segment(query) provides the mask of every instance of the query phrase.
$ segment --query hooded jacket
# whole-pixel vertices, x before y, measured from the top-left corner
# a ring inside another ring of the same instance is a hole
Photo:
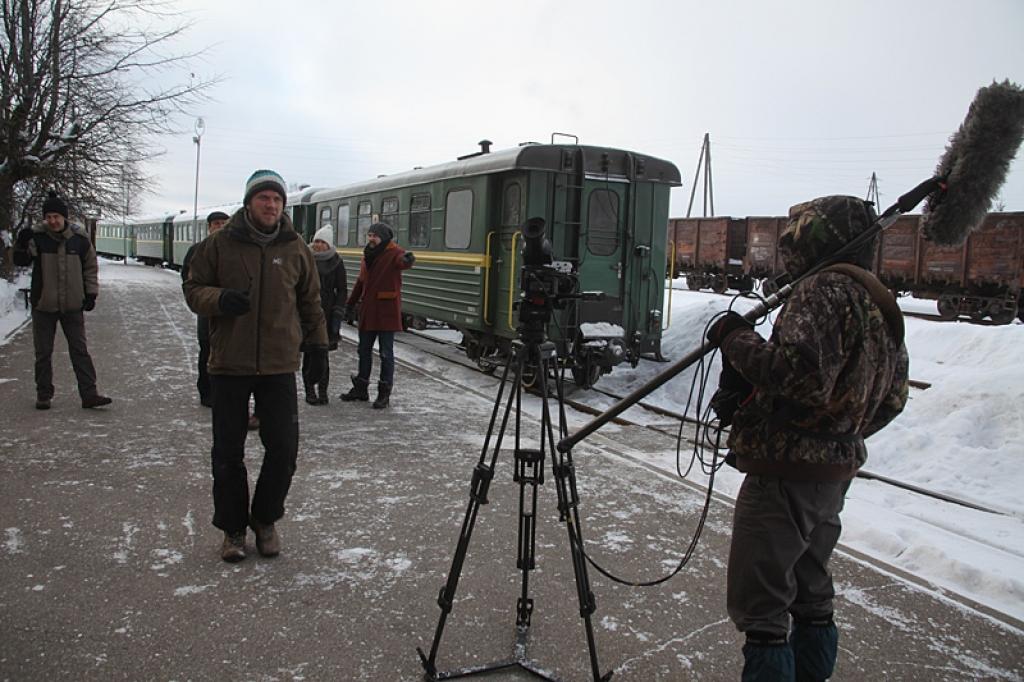
[[[32,227],[29,242],[16,245],[13,254],[14,264],[21,266],[33,265],[30,293],[31,304],[35,310],[53,313],[81,312],[87,297],[96,297],[98,293],[98,267],[96,253],[86,232],[80,227],[65,221],[64,229],[56,233],[45,224]]]
[[[324,315],[320,305],[318,274],[311,252],[295,231],[287,215],[282,216],[278,235],[270,244],[263,246],[252,239],[245,207],[235,213],[225,227],[208,237],[198,245],[190,262],[190,273],[183,286],[187,303],[196,314],[210,318],[211,353],[208,366],[211,374],[237,375],[282,374],[298,371],[300,364],[300,348],[327,348],[327,336]],[[237,316],[224,315],[219,306],[221,292],[227,288],[248,292],[251,304],[250,312]]]
[[[866,460],[867,454],[863,439],[878,431],[902,411],[908,398],[908,355],[903,341],[895,335],[877,302],[863,285],[845,273],[824,270],[799,282],[777,319],[771,337],[767,341],[751,328],[731,332],[721,343],[722,354],[754,387],[753,397],[736,411],[728,443],[739,470],[799,480],[850,480]],[[787,266],[797,275],[825,255],[835,245],[822,235],[838,235],[835,222],[836,201],[822,205],[801,204],[793,209],[785,240],[780,238],[780,252],[785,244]],[[846,261],[860,261],[863,254],[852,254]]]
[[[385,247],[373,260],[372,265],[368,267],[365,256],[361,261],[359,274],[348,298],[348,305],[352,306],[359,305],[359,323],[358,327],[360,331],[399,331],[403,329],[401,317],[401,304],[402,270],[409,269],[412,265],[404,260],[405,251],[392,241],[388,241]]]

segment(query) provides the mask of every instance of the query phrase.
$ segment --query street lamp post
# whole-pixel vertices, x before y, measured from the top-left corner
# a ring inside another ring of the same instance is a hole
[[[198,199],[201,138],[205,130],[205,124],[203,118],[199,116],[195,123],[195,136],[192,138],[197,150],[196,155],[195,190],[194,201],[194,212],[192,236],[194,241],[198,239]]]

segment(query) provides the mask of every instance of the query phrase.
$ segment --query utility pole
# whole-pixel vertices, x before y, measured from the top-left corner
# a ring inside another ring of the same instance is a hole
[[[876,173],[872,172],[871,178],[869,184],[865,201],[874,202],[876,209],[881,206],[878,188]]]
[[[686,217],[690,217],[698,180],[700,176],[702,165],[704,170],[703,199],[704,197],[703,217],[709,217],[708,209],[710,205],[710,216],[714,217],[713,188],[711,169],[711,146],[709,133],[705,133],[694,178],[687,210]]]

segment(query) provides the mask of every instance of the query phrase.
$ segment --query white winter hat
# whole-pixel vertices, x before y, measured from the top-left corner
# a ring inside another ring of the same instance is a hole
[[[334,248],[333,227],[329,224],[324,224],[314,235],[313,241],[319,240],[325,242],[332,248]]]

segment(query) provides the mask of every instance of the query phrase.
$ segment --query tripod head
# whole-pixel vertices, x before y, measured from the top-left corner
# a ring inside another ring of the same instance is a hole
[[[522,229],[523,239],[522,253],[523,263],[520,274],[520,297],[517,303],[519,315],[518,337],[528,344],[540,344],[546,339],[546,331],[554,309],[564,308],[568,300],[583,299],[586,295],[578,293],[578,278],[570,262],[554,260],[551,253],[551,244],[545,235],[545,222],[543,218],[535,217],[527,220]]]

